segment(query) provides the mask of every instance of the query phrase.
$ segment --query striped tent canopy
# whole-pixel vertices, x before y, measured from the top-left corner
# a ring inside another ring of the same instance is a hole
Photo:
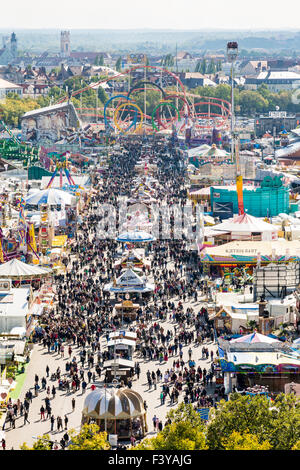
[[[86,417],[97,419],[132,419],[144,415],[145,411],[142,398],[139,394],[131,389],[125,388],[121,388],[117,389],[113,388],[107,388],[105,393],[105,388],[101,388],[90,393],[85,400],[82,414]]]
[[[253,332],[255,333],[253,333],[236,338],[231,340],[230,343],[251,343],[249,344],[256,343],[271,343],[280,342],[280,340],[272,338],[268,336],[261,334],[256,331]]]

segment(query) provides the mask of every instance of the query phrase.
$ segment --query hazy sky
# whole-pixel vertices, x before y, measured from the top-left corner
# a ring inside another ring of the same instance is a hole
[[[165,29],[199,29],[203,28],[212,29],[218,28],[227,29],[300,29],[300,4],[299,0],[287,0],[280,2],[273,0],[162,0],[89,0],[85,1],[73,0],[15,0],[11,3],[7,1],[1,3],[0,28],[10,29],[25,28],[60,28],[73,29],[77,28],[118,29],[146,28]]]

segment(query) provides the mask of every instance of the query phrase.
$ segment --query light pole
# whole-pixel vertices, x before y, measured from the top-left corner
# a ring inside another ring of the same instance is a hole
[[[227,45],[227,57],[229,62],[231,62],[231,150],[232,158],[233,160],[234,152],[234,129],[235,125],[234,106],[234,64],[238,55],[238,43],[236,42],[228,42]]]

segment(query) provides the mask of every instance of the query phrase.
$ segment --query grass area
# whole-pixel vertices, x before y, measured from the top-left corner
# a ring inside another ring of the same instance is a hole
[[[24,373],[18,372],[17,372],[15,380],[17,382],[16,386],[14,390],[10,392],[10,397],[13,399],[18,399],[24,383],[26,376],[26,371],[29,364],[30,363],[26,363],[25,365],[24,363]],[[21,365],[20,367],[20,372],[21,370]]]

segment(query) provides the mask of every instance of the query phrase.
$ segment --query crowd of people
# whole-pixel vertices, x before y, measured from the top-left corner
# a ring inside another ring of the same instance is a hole
[[[160,204],[171,206],[175,204],[187,205],[187,196],[182,152],[172,143],[165,141],[144,142],[124,139],[117,150],[112,149],[106,173],[93,175],[93,193],[86,207],[83,219],[71,243],[66,272],[53,277],[56,295],[54,309],[40,317],[40,327],[35,332],[33,340],[43,346],[44,353],[51,355],[55,354],[64,359],[62,371],[59,365],[54,371],[47,365],[44,376],[40,377],[36,374],[32,388],[25,393],[24,399],[9,403],[7,417],[4,429],[15,429],[17,417],[23,417],[23,427],[28,424],[29,411],[32,400],[41,399],[40,420],[49,420],[51,433],[65,431],[59,446],[65,448],[68,441],[68,416],[54,416],[51,404],[56,399],[57,391],[65,391],[70,403],[70,412],[75,411],[75,399],[73,394],[79,390],[83,393],[95,383],[106,380],[103,363],[108,356],[104,344],[108,332],[123,327],[122,319],[114,313],[115,299],[103,287],[117,275],[114,265],[120,245],[113,239],[101,239],[98,235],[98,226],[107,215],[101,211],[101,204],[112,204],[117,208],[120,199],[131,195],[136,163],[146,157],[157,164],[156,197]],[[131,387],[140,378],[142,362],[147,365],[159,363],[156,372],[147,370],[148,391],[155,389],[160,406],[173,406],[182,401],[193,404],[195,409],[216,406],[217,400],[224,395],[224,388],[216,388],[214,380],[215,372],[213,351],[209,352],[207,344],[214,342],[214,332],[205,306],[197,301],[205,293],[205,284],[202,278],[197,253],[190,251],[185,238],[177,239],[158,240],[147,245],[147,255],[151,263],[149,276],[155,283],[154,293],[137,299],[139,306],[135,320],[127,320],[127,327],[137,333],[137,347],[134,356],[135,366],[127,384]],[[194,360],[195,348],[201,348],[203,360],[211,362],[203,367],[199,362]],[[154,416],[153,421],[155,431],[162,429],[164,424]],[[117,219],[117,232],[121,230]],[[188,359],[184,357],[184,351],[188,352]]]

